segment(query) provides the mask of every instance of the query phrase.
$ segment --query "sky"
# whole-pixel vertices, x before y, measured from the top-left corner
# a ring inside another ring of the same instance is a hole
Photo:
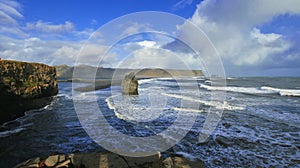
[[[136,35],[135,37],[125,38],[117,45],[113,47],[107,58],[103,60],[103,67],[121,67],[140,68],[144,67],[146,62],[157,67],[174,68],[181,66],[181,62],[174,58],[180,57],[193,69],[199,69],[204,68],[189,50],[179,50],[176,40],[176,36],[187,39],[192,43],[197,41],[198,36],[185,24],[192,23],[200,29],[208,38],[215,48],[222,61],[226,76],[300,76],[300,0],[287,0],[283,1],[277,0],[215,0],[135,0],[86,1],[72,0],[0,0],[0,58],[5,59],[43,63],[51,65],[58,65],[63,64],[74,65],[78,56],[83,55],[85,63],[93,64],[96,55],[111,47],[104,41],[109,41],[106,36],[100,33],[99,29],[114,20],[130,13],[146,11],[157,11],[166,12],[180,16],[187,21],[172,26],[171,19],[169,24],[170,32],[163,32],[159,35]],[[117,31],[111,30],[111,38],[117,32],[123,35],[128,35],[148,30],[153,30],[154,25],[131,22],[125,28]],[[97,42],[91,41],[91,36],[97,36]],[[162,33],[170,33],[174,38],[167,37]],[[86,46],[86,53],[81,49]],[[135,64],[125,64],[129,62],[135,62]],[[205,47],[205,44],[198,44]]]

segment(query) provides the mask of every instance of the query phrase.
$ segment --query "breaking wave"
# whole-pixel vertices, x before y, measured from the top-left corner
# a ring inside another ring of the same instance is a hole
[[[210,86],[204,85],[205,84],[200,84],[200,88],[203,88],[212,91],[224,91],[241,93],[248,94],[278,94],[281,96],[300,96],[300,90],[290,89],[282,89],[265,86],[259,88],[251,87],[234,87],[230,86],[226,87]]]

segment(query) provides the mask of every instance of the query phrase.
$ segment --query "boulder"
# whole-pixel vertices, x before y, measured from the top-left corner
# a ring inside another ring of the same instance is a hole
[[[121,88],[122,86],[122,93],[126,95],[138,95],[138,81],[135,77],[135,73],[134,72],[130,72],[132,73],[127,74],[122,81]]]
[[[52,167],[56,165],[58,163],[59,159],[59,155],[55,155],[53,156],[49,156],[45,161],[45,165],[48,167]]]
[[[22,62],[6,60],[2,60],[0,63],[0,123],[10,120],[14,119],[23,115],[25,111],[29,110],[43,107],[51,102],[51,97],[58,93],[58,88],[56,78],[56,68],[43,64]]]

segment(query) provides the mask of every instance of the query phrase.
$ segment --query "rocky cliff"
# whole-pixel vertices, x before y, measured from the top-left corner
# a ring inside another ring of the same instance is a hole
[[[58,94],[58,89],[56,79],[56,69],[52,67],[43,64],[35,63],[30,63],[13,61],[3,60],[0,63],[0,123],[13,119],[22,115],[24,111],[45,106],[50,102],[52,96]]]

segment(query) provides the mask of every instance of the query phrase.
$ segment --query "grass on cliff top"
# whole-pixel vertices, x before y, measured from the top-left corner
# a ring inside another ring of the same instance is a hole
[[[9,64],[13,64],[11,63],[23,65],[24,64],[38,65],[45,66],[46,64],[39,63],[33,62],[25,62],[13,60],[0,60],[0,64],[7,64],[5,63]]]

